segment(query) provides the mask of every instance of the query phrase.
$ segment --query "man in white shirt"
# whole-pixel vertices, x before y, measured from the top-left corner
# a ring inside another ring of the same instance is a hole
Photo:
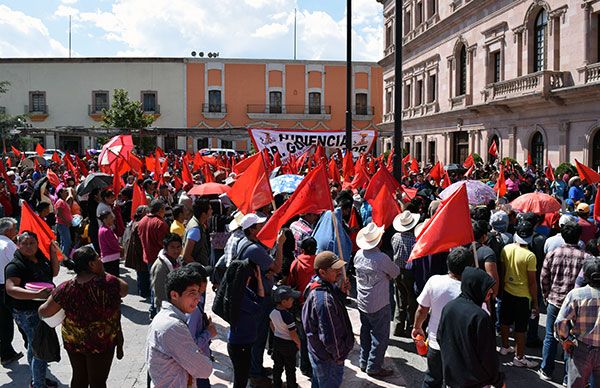
[[[18,222],[13,218],[5,217],[0,219],[0,361],[3,366],[7,365],[17,360],[24,355],[21,353],[17,353],[12,346],[14,331],[13,315],[10,307],[5,304],[5,268],[8,263],[13,260],[17,247],[13,240],[18,233],[16,226]]]
[[[442,310],[446,304],[457,297],[461,292],[461,276],[464,269],[468,266],[474,266],[474,257],[470,250],[460,247],[451,251],[447,259],[448,275],[434,275],[426,283],[423,290],[417,299],[419,305],[417,310],[411,335],[414,340],[419,335],[426,337],[422,326],[426,319],[428,314],[430,315],[427,330],[429,340],[428,345],[427,362],[428,366],[422,387],[427,388],[441,388],[443,384],[443,373],[440,347],[436,337]]]

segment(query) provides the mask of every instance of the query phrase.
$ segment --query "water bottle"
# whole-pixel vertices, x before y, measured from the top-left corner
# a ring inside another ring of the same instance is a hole
[[[428,345],[426,344],[423,336],[419,334],[419,335],[416,336],[415,341],[417,352],[419,355],[424,356],[427,354],[428,349]]]

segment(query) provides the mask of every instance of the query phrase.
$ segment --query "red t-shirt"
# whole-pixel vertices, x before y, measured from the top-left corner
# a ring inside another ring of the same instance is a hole
[[[163,219],[155,215],[147,214],[138,224],[138,232],[143,250],[143,261],[148,264],[152,265],[157,258],[160,251],[163,247],[163,240],[165,236],[169,231],[169,227]]]
[[[56,216],[56,221],[58,224],[70,226],[72,222],[72,216],[71,209],[64,199],[58,199],[54,205]]]

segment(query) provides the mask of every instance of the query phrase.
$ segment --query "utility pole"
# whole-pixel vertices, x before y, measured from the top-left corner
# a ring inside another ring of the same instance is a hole
[[[297,23],[296,14],[297,10],[295,7],[294,12],[294,60],[298,59],[297,58]]]
[[[71,58],[71,47],[72,29],[71,20],[72,16],[70,14],[69,17],[69,51],[69,58]]]
[[[403,139],[402,130],[402,80],[403,76],[402,67],[402,35],[403,31],[402,6],[402,1],[395,0],[395,18],[394,23],[395,27],[394,31],[395,57],[394,104],[394,146],[393,169],[393,175],[399,183],[402,177]]]
[[[351,9],[352,7],[351,0],[347,0],[347,40],[346,77],[346,127],[346,148],[347,152],[352,152],[352,105],[352,58],[351,54],[352,28],[351,18],[352,14]]]

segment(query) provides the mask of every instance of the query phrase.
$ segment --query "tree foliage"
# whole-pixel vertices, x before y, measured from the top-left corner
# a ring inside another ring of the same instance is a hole
[[[19,147],[22,143],[22,136],[20,137],[10,133],[10,130],[13,129],[25,126],[27,119],[27,115],[19,115],[15,116],[9,115],[5,113],[0,113],[0,132],[3,137],[3,145],[7,146],[12,145]],[[0,95],[7,93],[10,83],[9,81],[0,81]]]
[[[143,108],[140,101],[133,101],[129,99],[127,90],[121,89],[115,89],[111,107],[103,110],[102,127],[107,128],[132,129],[142,129],[151,125],[155,118],[151,115],[144,114]]]

